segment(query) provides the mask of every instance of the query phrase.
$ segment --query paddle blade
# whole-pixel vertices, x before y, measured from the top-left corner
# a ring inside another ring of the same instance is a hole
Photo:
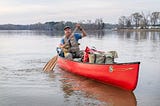
[[[54,56],[45,66],[43,69],[43,71],[47,72],[52,71],[56,64],[58,56]]]

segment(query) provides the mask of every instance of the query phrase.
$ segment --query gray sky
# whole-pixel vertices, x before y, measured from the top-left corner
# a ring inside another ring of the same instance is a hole
[[[39,22],[44,23],[44,22],[53,21],[72,21],[77,22],[81,20],[90,20],[94,21],[97,18],[101,18],[105,21],[103,22],[113,23],[117,23],[120,16],[128,16],[133,13],[136,12],[142,12],[147,13],[156,11],[160,12],[160,0],[0,0],[0,24],[31,24]]]

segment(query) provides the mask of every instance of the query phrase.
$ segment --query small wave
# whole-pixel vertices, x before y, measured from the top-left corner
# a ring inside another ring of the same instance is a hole
[[[0,70],[7,70],[8,68],[4,66],[0,66]]]

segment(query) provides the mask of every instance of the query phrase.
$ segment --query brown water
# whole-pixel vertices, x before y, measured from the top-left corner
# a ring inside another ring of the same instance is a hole
[[[80,46],[83,50],[87,44],[90,47],[94,45],[97,49],[106,51],[109,50],[115,50],[119,53],[119,58],[115,60],[118,62],[124,62],[141,61],[140,70],[138,83],[137,87],[133,92],[129,92],[109,85],[105,85],[92,80],[69,73],[62,70],[57,66],[54,69],[54,71],[48,74],[42,71],[43,66],[54,56],[56,55],[55,49],[61,38],[61,37],[49,32],[39,31],[0,31],[0,106],[98,106],[159,106],[160,104],[160,91],[159,93],[160,85],[160,32],[114,32],[110,31],[100,32],[88,32],[88,36],[79,42],[82,44]]]

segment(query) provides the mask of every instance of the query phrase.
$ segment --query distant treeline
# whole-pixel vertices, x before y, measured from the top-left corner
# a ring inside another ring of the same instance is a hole
[[[52,22],[39,23],[27,25],[20,25],[8,24],[0,25],[0,30],[47,30],[51,31],[58,30],[63,30],[64,26],[68,25],[69,26],[72,28],[74,28],[76,23],[74,22],[66,21],[68,22],[62,21],[58,22],[50,21]],[[87,30],[98,30],[107,29],[105,28],[110,29],[115,28],[116,25],[115,25],[104,23],[102,19],[100,18],[101,19],[97,19],[93,22],[90,20],[85,21],[85,20],[78,22],[79,23]]]
[[[119,27],[117,28],[137,28],[141,29],[154,28],[160,28],[160,12],[156,12],[148,13],[144,14],[144,12],[136,12],[134,13],[129,16],[121,16],[118,20],[118,25]]]

